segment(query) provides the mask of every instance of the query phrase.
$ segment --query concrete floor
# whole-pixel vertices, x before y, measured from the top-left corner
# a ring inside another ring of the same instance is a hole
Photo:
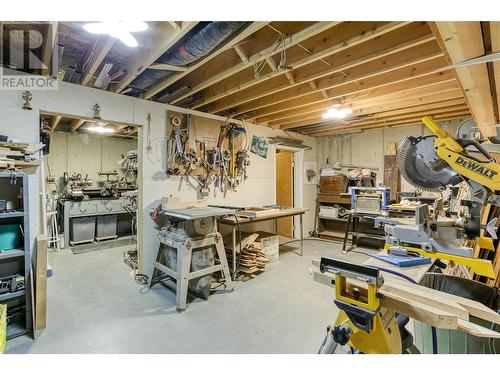
[[[312,241],[306,241],[303,258],[290,251],[281,252],[280,261],[266,266],[266,271],[252,280],[237,283],[233,293],[218,293],[210,296],[209,301],[194,300],[182,314],[175,311],[175,293],[159,284],[150,289],[135,283],[129,268],[123,263],[123,252],[128,248],[120,247],[75,255],[67,249],[50,253],[48,257],[54,273],[48,281],[48,300],[47,327],[35,341],[25,337],[17,338],[7,343],[6,353],[315,353],[323,339],[328,324],[335,318],[337,310],[333,302],[333,290],[313,281],[309,271],[312,259],[326,256],[362,262],[367,256],[359,253],[341,254],[340,244]]]

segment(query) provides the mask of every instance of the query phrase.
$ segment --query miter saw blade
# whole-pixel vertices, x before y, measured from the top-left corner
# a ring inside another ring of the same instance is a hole
[[[406,137],[399,146],[397,160],[397,165],[403,176],[408,182],[417,188],[426,191],[440,191],[446,188],[446,186],[455,182],[458,175],[447,163],[436,154],[434,144],[436,137],[432,136],[414,137]]]

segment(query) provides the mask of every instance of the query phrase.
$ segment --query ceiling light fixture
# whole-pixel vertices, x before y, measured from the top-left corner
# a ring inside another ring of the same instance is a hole
[[[322,117],[325,119],[343,119],[345,118],[352,113],[352,109],[350,108],[340,108],[340,105],[334,105],[325,112]]]
[[[94,125],[86,128],[86,130],[93,132],[104,134],[102,133],[113,133],[115,130],[111,128],[107,128],[103,126],[106,124],[101,123],[97,123]]]
[[[93,132],[104,134],[102,133],[112,133],[116,131],[112,128],[106,128],[107,123],[102,121],[102,119],[100,113],[101,108],[99,104],[97,103],[96,102],[92,108],[94,112],[93,120],[93,125],[86,127],[86,130]]]
[[[148,26],[146,22],[136,21],[105,21],[103,22],[98,22],[86,23],[83,27],[87,32],[95,34],[106,34],[121,40],[124,44],[130,47],[137,47],[138,43],[134,36],[130,33],[141,32],[147,30]]]

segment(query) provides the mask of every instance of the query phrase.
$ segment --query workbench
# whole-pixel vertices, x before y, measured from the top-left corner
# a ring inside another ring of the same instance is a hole
[[[238,221],[233,217],[227,217],[221,220],[220,223],[232,226],[232,247],[233,255],[232,259],[233,265],[233,276],[234,276],[236,269],[237,234],[237,230],[239,229],[241,235],[241,226],[254,223],[288,217],[299,216],[300,224],[300,255],[303,256],[303,241],[304,237],[303,232],[304,232],[303,225],[303,215],[310,210],[306,208],[288,208],[286,209],[282,209],[277,212],[275,211],[268,214],[262,213],[257,218],[238,217]]]
[[[69,248],[70,242],[70,220],[78,217],[99,216],[106,215],[127,213],[124,206],[130,206],[130,200],[126,197],[122,197],[118,198],[104,198],[84,200],[65,200],[61,201],[63,217],[63,222],[64,242],[65,248]]]

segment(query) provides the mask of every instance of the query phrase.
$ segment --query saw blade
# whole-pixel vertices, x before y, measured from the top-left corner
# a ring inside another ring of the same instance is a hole
[[[410,136],[405,138],[400,144],[398,149],[397,164],[400,171],[405,180],[417,188],[426,191],[440,191],[444,189],[450,184],[450,180],[458,174],[443,160],[436,154],[434,147],[435,136],[413,137]]]

